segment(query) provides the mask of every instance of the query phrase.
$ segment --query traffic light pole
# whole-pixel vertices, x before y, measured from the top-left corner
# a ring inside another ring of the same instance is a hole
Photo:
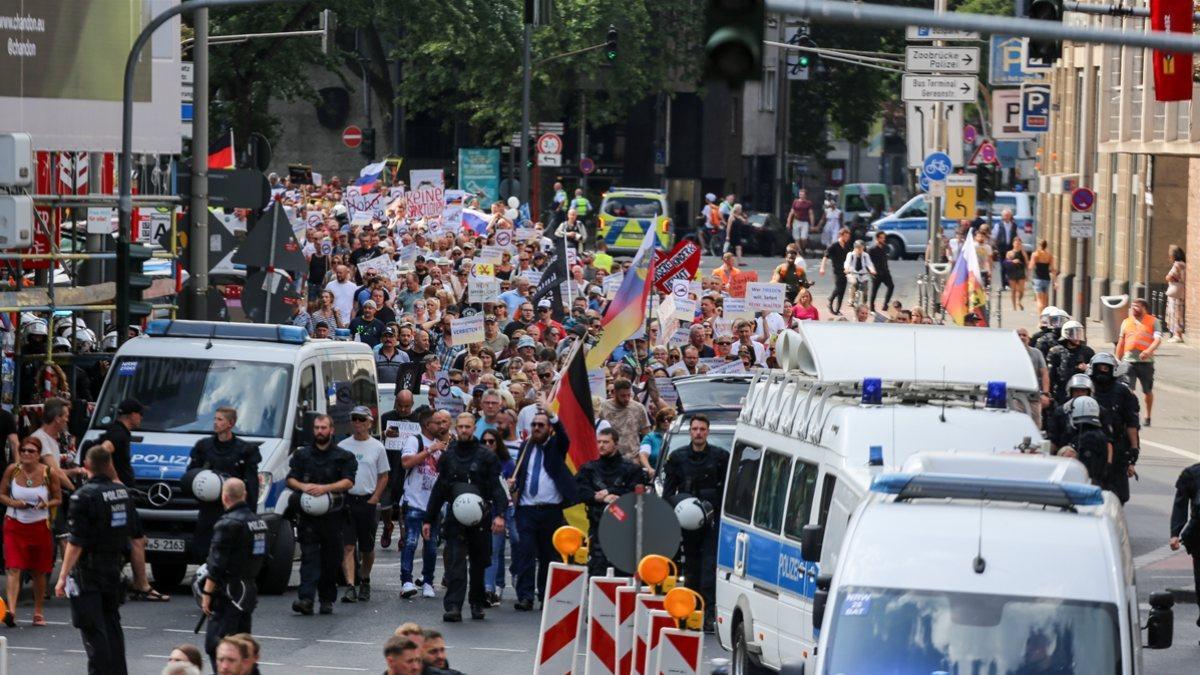
[[[533,26],[527,15],[523,33],[523,78],[522,101],[522,119],[520,153],[520,198],[523,203],[528,204],[530,195],[529,170],[530,120],[531,76],[532,72],[531,55],[531,43]]]
[[[209,33],[208,8],[201,8],[193,13],[194,41],[192,46],[194,75],[193,82],[193,107],[191,201],[189,211],[191,222],[191,235],[188,242],[189,268],[195,280],[189,318],[197,320],[207,320],[207,292],[209,285],[208,181],[209,117]]]

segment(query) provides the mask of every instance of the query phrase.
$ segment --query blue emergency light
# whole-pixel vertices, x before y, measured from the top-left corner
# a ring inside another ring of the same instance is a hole
[[[879,445],[873,445],[869,447],[869,466],[883,466],[883,448]]]
[[[336,328],[334,331],[334,338],[340,340],[349,340],[351,336],[351,331],[347,328]]]
[[[878,476],[872,481],[871,492],[896,495],[898,500],[925,498],[952,498],[1033,503],[1064,508],[1078,506],[1094,506],[1104,504],[1100,487],[1078,483],[1063,483],[1040,480],[997,478],[973,475],[891,473]]]
[[[302,345],[308,338],[306,331],[303,327],[267,324],[171,320],[151,320],[147,325],[145,335],[152,337],[177,337],[261,341]]]
[[[985,404],[987,408],[996,409],[1007,409],[1007,390],[1006,383],[1001,381],[989,381],[987,385],[986,403]]]
[[[862,382],[862,404],[869,405],[881,405],[883,395],[881,378],[865,378]]]

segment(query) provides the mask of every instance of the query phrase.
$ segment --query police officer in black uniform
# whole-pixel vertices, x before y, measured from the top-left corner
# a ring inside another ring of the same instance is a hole
[[[1172,550],[1177,550],[1182,545],[1192,559],[1193,576],[1197,587],[1200,587],[1200,462],[1185,468],[1177,479],[1170,522],[1170,536],[1169,545]]]
[[[505,513],[508,497],[500,481],[500,465],[496,454],[478,443],[474,436],[476,421],[471,413],[461,413],[456,420],[455,429],[457,437],[438,461],[438,476],[431,490],[421,535],[427,540],[432,536],[432,528],[443,506],[465,492],[477,494],[491,507],[484,510],[484,518],[477,525],[467,526],[457,521],[452,508],[444,522],[443,534],[446,544],[446,586],[443,621],[459,623],[464,596],[469,601],[472,619],[481,620],[485,618],[484,608],[488,606],[484,582],[484,574],[491,561],[491,533],[505,533]],[[490,531],[487,526],[489,512],[493,515]]]
[[[339,500],[333,498],[348,491],[353,486],[357,468],[357,461],[353,454],[336,446],[333,441],[333,421],[329,415],[318,415],[313,422],[313,442],[311,446],[302,446],[293,453],[286,481],[288,487],[295,491],[294,502],[302,503],[301,493],[315,497],[329,496],[333,502],[326,513],[312,516],[300,507],[298,517],[298,531],[301,548],[299,599],[293,603],[292,610],[303,615],[313,615],[314,597],[319,594],[320,614],[332,614],[336,593],[337,576],[343,556],[343,531],[345,513]]]
[[[1071,432],[1069,436],[1069,446],[1073,457],[1083,463],[1093,484],[1100,485],[1107,473],[1113,454],[1112,445],[1102,426],[1100,406],[1091,396],[1079,396],[1066,403],[1064,407],[1070,419]]]
[[[601,517],[607,505],[617,500],[620,496],[633,492],[636,486],[647,482],[647,475],[642,467],[624,458],[616,447],[620,437],[616,429],[610,428],[601,429],[597,434],[597,444],[600,457],[583,465],[576,475],[576,481],[587,508],[589,527],[589,576],[604,576],[610,564],[603,551],[597,534]],[[621,570],[628,573],[633,570]]]
[[[81,632],[88,659],[88,672],[92,675],[123,675],[127,673],[124,641],[119,612],[122,591],[121,574],[125,555],[130,546],[129,521],[133,504],[125,486],[115,482],[109,477],[112,467],[111,452],[98,445],[89,449],[85,464],[91,479],[70,497],[68,521],[68,541],[55,591],[58,597],[69,597],[72,611],[72,622]]]
[[[214,435],[198,440],[192,449],[186,471],[206,469],[215,472],[223,478],[236,477],[243,482],[246,501],[252,510],[258,505],[258,468],[261,458],[258,448],[235,436],[233,430],[237,421],[237,410],[231,407],[222,407],[215,410],[213,426]],[[194,551],[201,556],[207,555],[215,524],[227,508],[219,501],[199,502],[199,510],[193,543]]]
[[[252,633],[252,615],[257,603],[256,578],[266,557],[268,534],[267,524],[248,503],[249,488],[240,478],[228,478],[223,482],[220,502],[225,508],[223,516],[216,522],[206,563],[207,573],[202,590],[201,607],[209,619],[205,640],[205,649],[216,670],[216,649],[222,638],[236,633]]]
[[[1063,326],[1061,339],[1049,352],[1046,358],[1051,377],[1052,391],[1057,402],[1061,404],[1068,400],[1066,385],[1073,376],[1085,373],[1094,351],[1084,343],[1084,328],[1077,322],[1069,322]]]
[[[1117,361],[1111,353],[1101,352],[1092,357],[1087,371],[1095,387],[1094,397],[1108,416],[1102,416],[1102,421],[1113,445],[1113,461],[1103,484],[1104,488],[1115,493],[1124,505],[1130,498],[1129,479],[1137,475],[1135,467],[1140,453],[1140,406],[1136,394],[1116,375]]]
[[[687,494],[709,503],[713,514],[720,514],[730,453],[726,449],[708,445],[709,419],[701,414],[691,416],[689,430],[691,444],[670,454],[664,468],[663,499],[669,499],[679,494]],[[699,530],[684,530],[683,535],[684,570],[686,586],[700,593],[705,603],[705,629],[710,632],[714,626],[716,566],[716,554],[718,539],[718,522],[715,517]]]
[[[1070,408],[1071,401],[1082,396],[1094,397],[1095,388],[1091,378],[1084,374],[1079,374],[1071,377],[1066,386],[1066,401],[1056,405],[1053,411],[1049,415],[1046,427],[1046,435],[1052,446],[1056,453],[1059,448],[1070,444],[1075,430],[1071,419]],[[1101,415],[1102,423],[1108,419],[1110,413],[1101,406]]]

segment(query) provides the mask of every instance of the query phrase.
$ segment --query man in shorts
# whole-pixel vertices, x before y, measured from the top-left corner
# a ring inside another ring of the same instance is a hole
[[[1154,367],[1154,356],[1162,340],[1162,334],[1158,327],[1157,319],[1148,312],[1147,302],[1141,298],[1135,298],[1131,303],[1129,315],[1122,323],[1115,354],[1127,367],[1125,380],[1131,391],[1136,391],[1136,384],[1141,382],[1145,403],[1145,415],[1144,426],[1150,427],[1153,401]]]
[[[391,468],[384,445],[370,435],[374,426],[373,414],[368,406],[356,406],[351,412],[352,436],[341,441],[337,446],[355,456],[357,467],[353,486],[346,495],[346,517],[343,541],[344,546],[343,567],[348,587],[342,598],[343,602],[369,601],[370,597],[370,576],[375,558],[374,549],[382,498],[386,494]],[[361,565],[356,565],[356,551],[361,560]]]
[[[792,203],[787,219],[787,225],[794,241],[802,252],[806,251],[809,234],[812,225],[815,221],[812,202],[807,199],[807,193],[805,189],[800,189],[797,197]]]

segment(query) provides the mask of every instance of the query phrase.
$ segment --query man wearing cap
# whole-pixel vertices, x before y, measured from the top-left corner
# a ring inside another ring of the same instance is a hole
[[[553,318],[552,311],[552,301],[548,298],[544,298],[538,301],[537,312],[537,320],[533,325],[530,330],[535,335],[540,337],[545,329],[552,327],[558,330],[558,335],[564,335],[566,331],[562,324]]]
[[[373,347],[379,344],[386,325],[376,317],[376,303],[372,300],[367,300],[362,307],[362,315],[352,320],[348,327],[353,339]]]
[[[377,372],[377,381],[382,384],[397,382],[401,366],[411,361],[408,354],[399,349],[397,329],[388,327],[383,330],[381,345],[375,353],[375,360]]]
[[[348,587],[342,598],[343,602],[369,601],[370,597],[370,576],[375,558],[374,549],[381,505],[387,489],[391,467],[383,444],[371,436],[374,419],[371,409],[366,406],[355,406],[351,412],[352,436],[341,441],[337,446],[355,456],[357,463],[354,484],[347,493],[344,539],[343,569]],[[356,575],[356,547],[361,560],[361,566]]]
[[[537,344],[535,340],[527,335],[521,337],[517,343],[517,355],[527,362],[534,361]]]
[[[485,333],[483,345],[491,350],[495,354],[501,354],[508,346],[510,342],[510,338],[499,330],[498,323],[495,315],[485,315],[484,326]]]

